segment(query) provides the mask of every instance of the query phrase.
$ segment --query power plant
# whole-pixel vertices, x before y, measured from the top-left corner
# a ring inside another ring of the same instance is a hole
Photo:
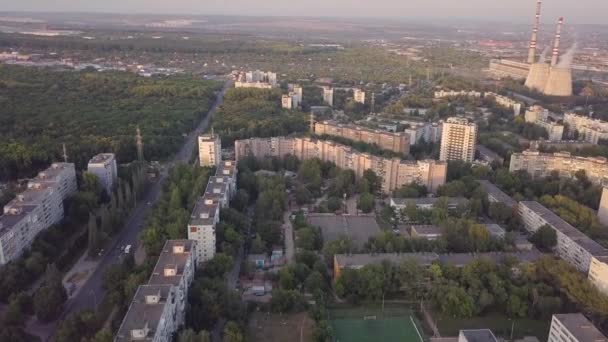
[[[531,40],[528,57],[528,62],[531,62],[529,73],[525,83],[526,87],[539,91],[546,95],[555,96],[572,96],[572,81],[571,62],[569,58],[562,63],[558,63],[559,57],[559,50],[561,38],[561,32],[564,20],[561,16],[558,21],[554,41],[550,66],[546,62],[544,56],[541,56],[537,62],[535,61],[536,43],[540,4],[540,0],[537,9],[537,18]]]
[[[501,77],[506,76],[518,79],[525,79],[525,85],[529,88],[551,96],[572,96],[572,55],[574,51],[574,47],[567,53],[567,57],[563,55],[560,62],[559,53],[562,26],[564,19],[560,16],[557,25],[550,64],[545,61],[545,52],[536,60],[536,52],[538,44],[538,35],[540,27],[540,23],[542,0],[537,0],[536,13],[528,51],[527,60],[524,62],[513,61],[504,59],[491,61],[490,65],[490,69],[493,74]]]

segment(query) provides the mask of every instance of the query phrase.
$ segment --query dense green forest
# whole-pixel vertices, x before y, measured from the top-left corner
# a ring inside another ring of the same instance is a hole
[[[297,112],[286,111],[281,108],[281,93],[279,89],[268,90],[245,88],[235,88],[227,91],[224,98],[224,103],[215,116],[213,126],[221,135],[223,144],[231,144],[235,140],[253,137],[266,137],[286,135],[295,132],[302,132],[308,130],[307,115]]]
[[[100,152],[116,152],[120,162],[130,162],[136,158],[135,138],[136,126],[140,126],[144,142],[146,160],[163,159],[177,150],[183,139],[182,134],[191,131],[213,102],[214,91],[221,86],[215,82],[198,80],[190,77],[146,78],[127,73],[67,72],[9,66],[0,66],[0,134],[3,138],[0,142],[0,180],[28,176],[60,157],[62,143],[66,144],[70,160],[76,162],[79,168],[83,167],[91,156]]]

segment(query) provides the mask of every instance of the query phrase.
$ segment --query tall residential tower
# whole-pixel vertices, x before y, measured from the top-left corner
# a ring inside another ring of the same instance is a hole
[[[460,118],[454,117],[449,119],[443,124],[440,155],[440,161],[462,160],[468,162],[473,162],[475,155],[475,149],[477,134],[477,124],[470,122],[465,118]]]

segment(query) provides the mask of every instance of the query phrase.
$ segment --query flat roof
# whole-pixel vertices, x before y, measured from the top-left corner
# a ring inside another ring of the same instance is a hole
[[[477,180],[478,183],[483,187],[487,194],[495,198],[497,202],[502,203],[509,207],[513,207],[518,204],[516,201],[488,180]]]
[[[467,342],[497,342],[496,338],[490,329],[477,329],[473,330],[461,330],[460,333],[465,337]]]
[[[439,263],[452,264],[457,267],[461,267],[475,260],[483,258],[488,259],[496,263],[502,262],[506,258],[514,258],[521,263],[533,262],[542,256],[542,253],[535,251],[529,251],[525,252],[513,252],[509,253],[505,252],[475,253],[448,253],[444,254],[428,253],[390,253],[368,254],[339,254],[335,255],[336,259],[341,267],[352,267],[356,268],[371,264],[378,264],[385,260],[395,263],[400,263],[407,260],[414,260],[420,265],[429,265],[435,262]]]
[[[160,285],[169,284],[177,286],[180,282],[187,262],[191,256],[195,243],[193,240],[167,240],[154,268],[154,270],[148,282],[151,285]],[[176,276],[164,276],[164,269],[167,267],[177,267],[177,271]],[[173,246],[184,246],[184,253],[173,253]]]
[[[0,236],[6,232],[14,227],[18,223],[23,219],[30,213],[38,207],[35,205],[20,205],[18,206],[22,211],[18,214],[5,214],[0,216]]]
[[[455,205],[464,204],[468,203],[468,199],[461,197],[433,197],[411,198],[397,198],[391,197],[391,201],[392,201],[397,205],[405,205],[409,204],[422,205],[433,205],[441,198],[447,198],[448,205]]]
[[[204,195],[198,199],[192,212],[190,220],[189,225],[201,226],[202,225],[212,225],[214,221],[215,216],[218,211],[220,205],[218,199],[214,196],[208,195]],[[214,203],[213,204],[205,203],[210,201]],[[202,217],[206,214],[208,217],[206,218]]]
[[[568,223],[556,214],[541,204],[535,201],[523,201],[519,203],[525,206],[544,219],[547,223],[579,245],[593,256],[596,257],[601,257],[608,256],[608,249],[603,247],[580,231]]]
[[[48,168],[38,173],[36,177],[31,180],[34,181],[46,181],[51,180],[55,181],[58,176],[65,171],[69,169],[75,171],[75,164],[71,163],[55,162]]]
[[[378,134],[382,134],[391,136],[396,137],[403,136],[403,132],[392,132],[378,129],[374,129],[363,126],[356,125],[350,124],[342,124],[337,122],[333,120],[325,120],[319,123],[340,128],[345,128],[357,131],[361,131],[369,133]]]
[[[201,134],[203,135],[199,135],[199,137],[198,137],[200,141],[214,141],[218,139],[219,139],[219,135],[215,134]]]
[[[230,160],[226,161],[221,161],[217,167],[216,170],[216,176],[222,176],[233,177],[235,172],[236,172],[236,161]]]
[[[506,233],[505,229],[500,226],[500,225],[493,223],[489,224],[484,224],[485,228],[487,229],[491,236],[503,235]]]
[[[479,144],[476,145],[476,150],[481,154],[493,159],[503,159],[501,156],[487,147],[483,145]]]
[[[132,342],[131,331],[135,329],[143,329],[147,322],[150,333],[154,334],[164,311],[164,307],[171,293],[172,285],[140,285],[137,290],[126,314],[117,333],[114,341]],[[160,303],[146,303],[146,296],[151,295],[158,295],[160,293]]]
[[[101,153],[94,156],[89,160],[89,164],[94,163],[104,163],[109,161],[115,159],[115,154],[113,153]]]
[[[444,233],[444,229],[440,227],[432,225],[412,225],[411,228],[413,231],[415,230],[417,234],[424,235],[441,235]]]
[[[553,317],[561,322],[561,323],[579,342],[603,342],[608,341],[607,337],[600,332],[582,313],[572,313],[570,314],[554,314]]]
[[[307,218],[308,223],[314,226],[320,227],[323,237],[325,243],[337,240],[344,236],[349,237],[358,247],[362,247],[371,237],[379,235],[381,231],[374,216],[359,216],[345,215],[323,214],[309,214]]]

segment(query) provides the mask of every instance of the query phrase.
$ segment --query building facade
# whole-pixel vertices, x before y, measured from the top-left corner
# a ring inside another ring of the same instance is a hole
[[[527,150],[520,153],[513,153],[511,157],[510,166],[510,171],[513,172],[521,170],[527,171],[533,178],[545,177],[551,174],[552,171],[557,171],[560,177],[567,178],[574,178],[577,171],[584,170],[590,181],[601,186],[608,177],[608,166],[607,159],[602,157],[584,157],[572,156],[569,152],[547,153],[543,153],[536,151]]]
[[[608,225],[608,188],[603,186],[601,198],[598,210],[598,219],[602,225]]]
[[[382,191],[388,193],[406,184],[416,182],[426,186],[429,190],[434,191],[441,185],[445,183],[447,164],[441,161],[431,160],[408,161],[397,158],[391,159],[373,156],[369,154],[359,152],[347,146],[330,141],[302,138],[273,137],[275,138],[257,138],[235,141],[235,151],[238,159],[251,155],[257,158],[272,157],[283,157],[289,154],[293,155],[299,159],[304,160],[317,158],[323,161],[333,162],[339,168],[353,170],[358,178],[362,177],[365,170],[371,169],[382,178]]]
[[[167,240],[147,284],[139,286],[119,329],[114,339],[115,342],[146,341],[162,342],[171,340],[175,332],[184,325],[189,288],[194,278],[197,261],[196,242],[188,240]]]
[[[281,104],[282,102],[282,108],[285,109],[289,109],[289,110],[293,109],[294,106],[293,105],[292,96],[288,95],[282,95]]]
[[[604,342],[608,341],[607,337],[600,332],[585,316],[580,313],[573,313],[571,314],[557,314],[553,315],[548,338],[548,342]]]
[[[434,94],[434,98],[438,99],[442,98],[455,97],[461,96],[466,97],[481,98],[482,95],[481,92],[473,91],[467,91],[463,90],[459,91],[448,90],[450,91],[443,90],[439,90],[441,91],[436,91]]]
[[[55,163],[28,182],[27,189],[18,195],[3,207],[3,214],[0,218],[0,265],[3,265],[21,256],[23,252],[29,249],[36,236],[42,231],[59,222],[64,216],[64,210],[63,201],[77,191],[75,167],[70,163]]]
[[[477,137],[477,125],[464,118],[457,118],[450,118],[443,124],[440,154],[440,161],[462,160],[468,162],[473,162],[475,155],[475,149]]]
[[[118,175],[117,168],[117,164],[115,154],[111,153],[102,153],[95,156],[88,162],[87,171],[88,172],[97,176],[102,186],[108,194],[112,194]]]
[[[316,122],[314,126],[314,133],[318,135],[327,135],[340,137],[354,141],[364,142],[365,143],[378,145],[380,148],[398,153],[409,154],[409,135],[403,132],[397,133],[389,132],[380,130],[376,130],[354,125],[348,125],[340,124],[334,121],[324,121],[320,122]]]
[[[323,88],[322,86],[323,94],[323,98],[324,102],[328,104],[331,107],[333,107],[333,100],[334,90],[332,87],[328,86],[324,86]]]
[[[578,115],[574,113],[564,113],[564,123],[568,124],[570,130],[578,133],[578,139],[597,145],[600,139],[603,140],[608,140],[608,122],[586,116]]]
[[[360,89],[356,88],[358,89],[354,89],[354,101],[358,103],[365,104],[366,98],[366,94],[364,90]]]
[[[215,166],[219,165],[221,158],[221,143],[220,136],[212,133],[212,134],[201,135],[198,137],[199,151],[199,158],[200,166],[204,167]]]
[[[243,72],[236,74],[235,79],[235,88],[251,88],[266,89],[270,89],[277,86],[277,74],[269,71],[265,72],[259,70],[253,71]]]
[[[525,117],[525,121],[539,126],[543,128],[548,132],[548,141],[561,141],[563,137],[564,129],[564,125],[559,124],[554,122],[549,119],[550,115],[548,110],[540,106],[536,105],[526,110]]]
[[[549,226],[556,232],[557,238],[557,244],[555,248],[555,253],[580,271],[588,275],[591,264],[592,258],[596,258],[599,261],[604,260],[608,255],[608,249],[601,246],[547,208],[537,202],[531,201],[523,201],[519,203],[519,216],[523,225],[532,234],[541,227],[545,225]],[[604,281],[608,282],[608,278]]]
[[[188,235],[188,239],[197,242],[196,258],[200,264],[211,259],[215,256],[216,250],[216,227],[220,220],[220,210],[229,206],[230,201],[236,193],[237,182],[237,170],[235,161],[220,161],[216,169],[216,175],[209,178],[209,179],[204,195],[197,200],[187,227]]]
[[[513,109],[514,115],[517,116],[521,114],[522,103],[521,105],[521,103],[506,96],[501,95],[491,92],[487,92],[484,94],[484,98],[485,97],[489,96],[494,98],[495,102],[500,105],[507,108]]]

